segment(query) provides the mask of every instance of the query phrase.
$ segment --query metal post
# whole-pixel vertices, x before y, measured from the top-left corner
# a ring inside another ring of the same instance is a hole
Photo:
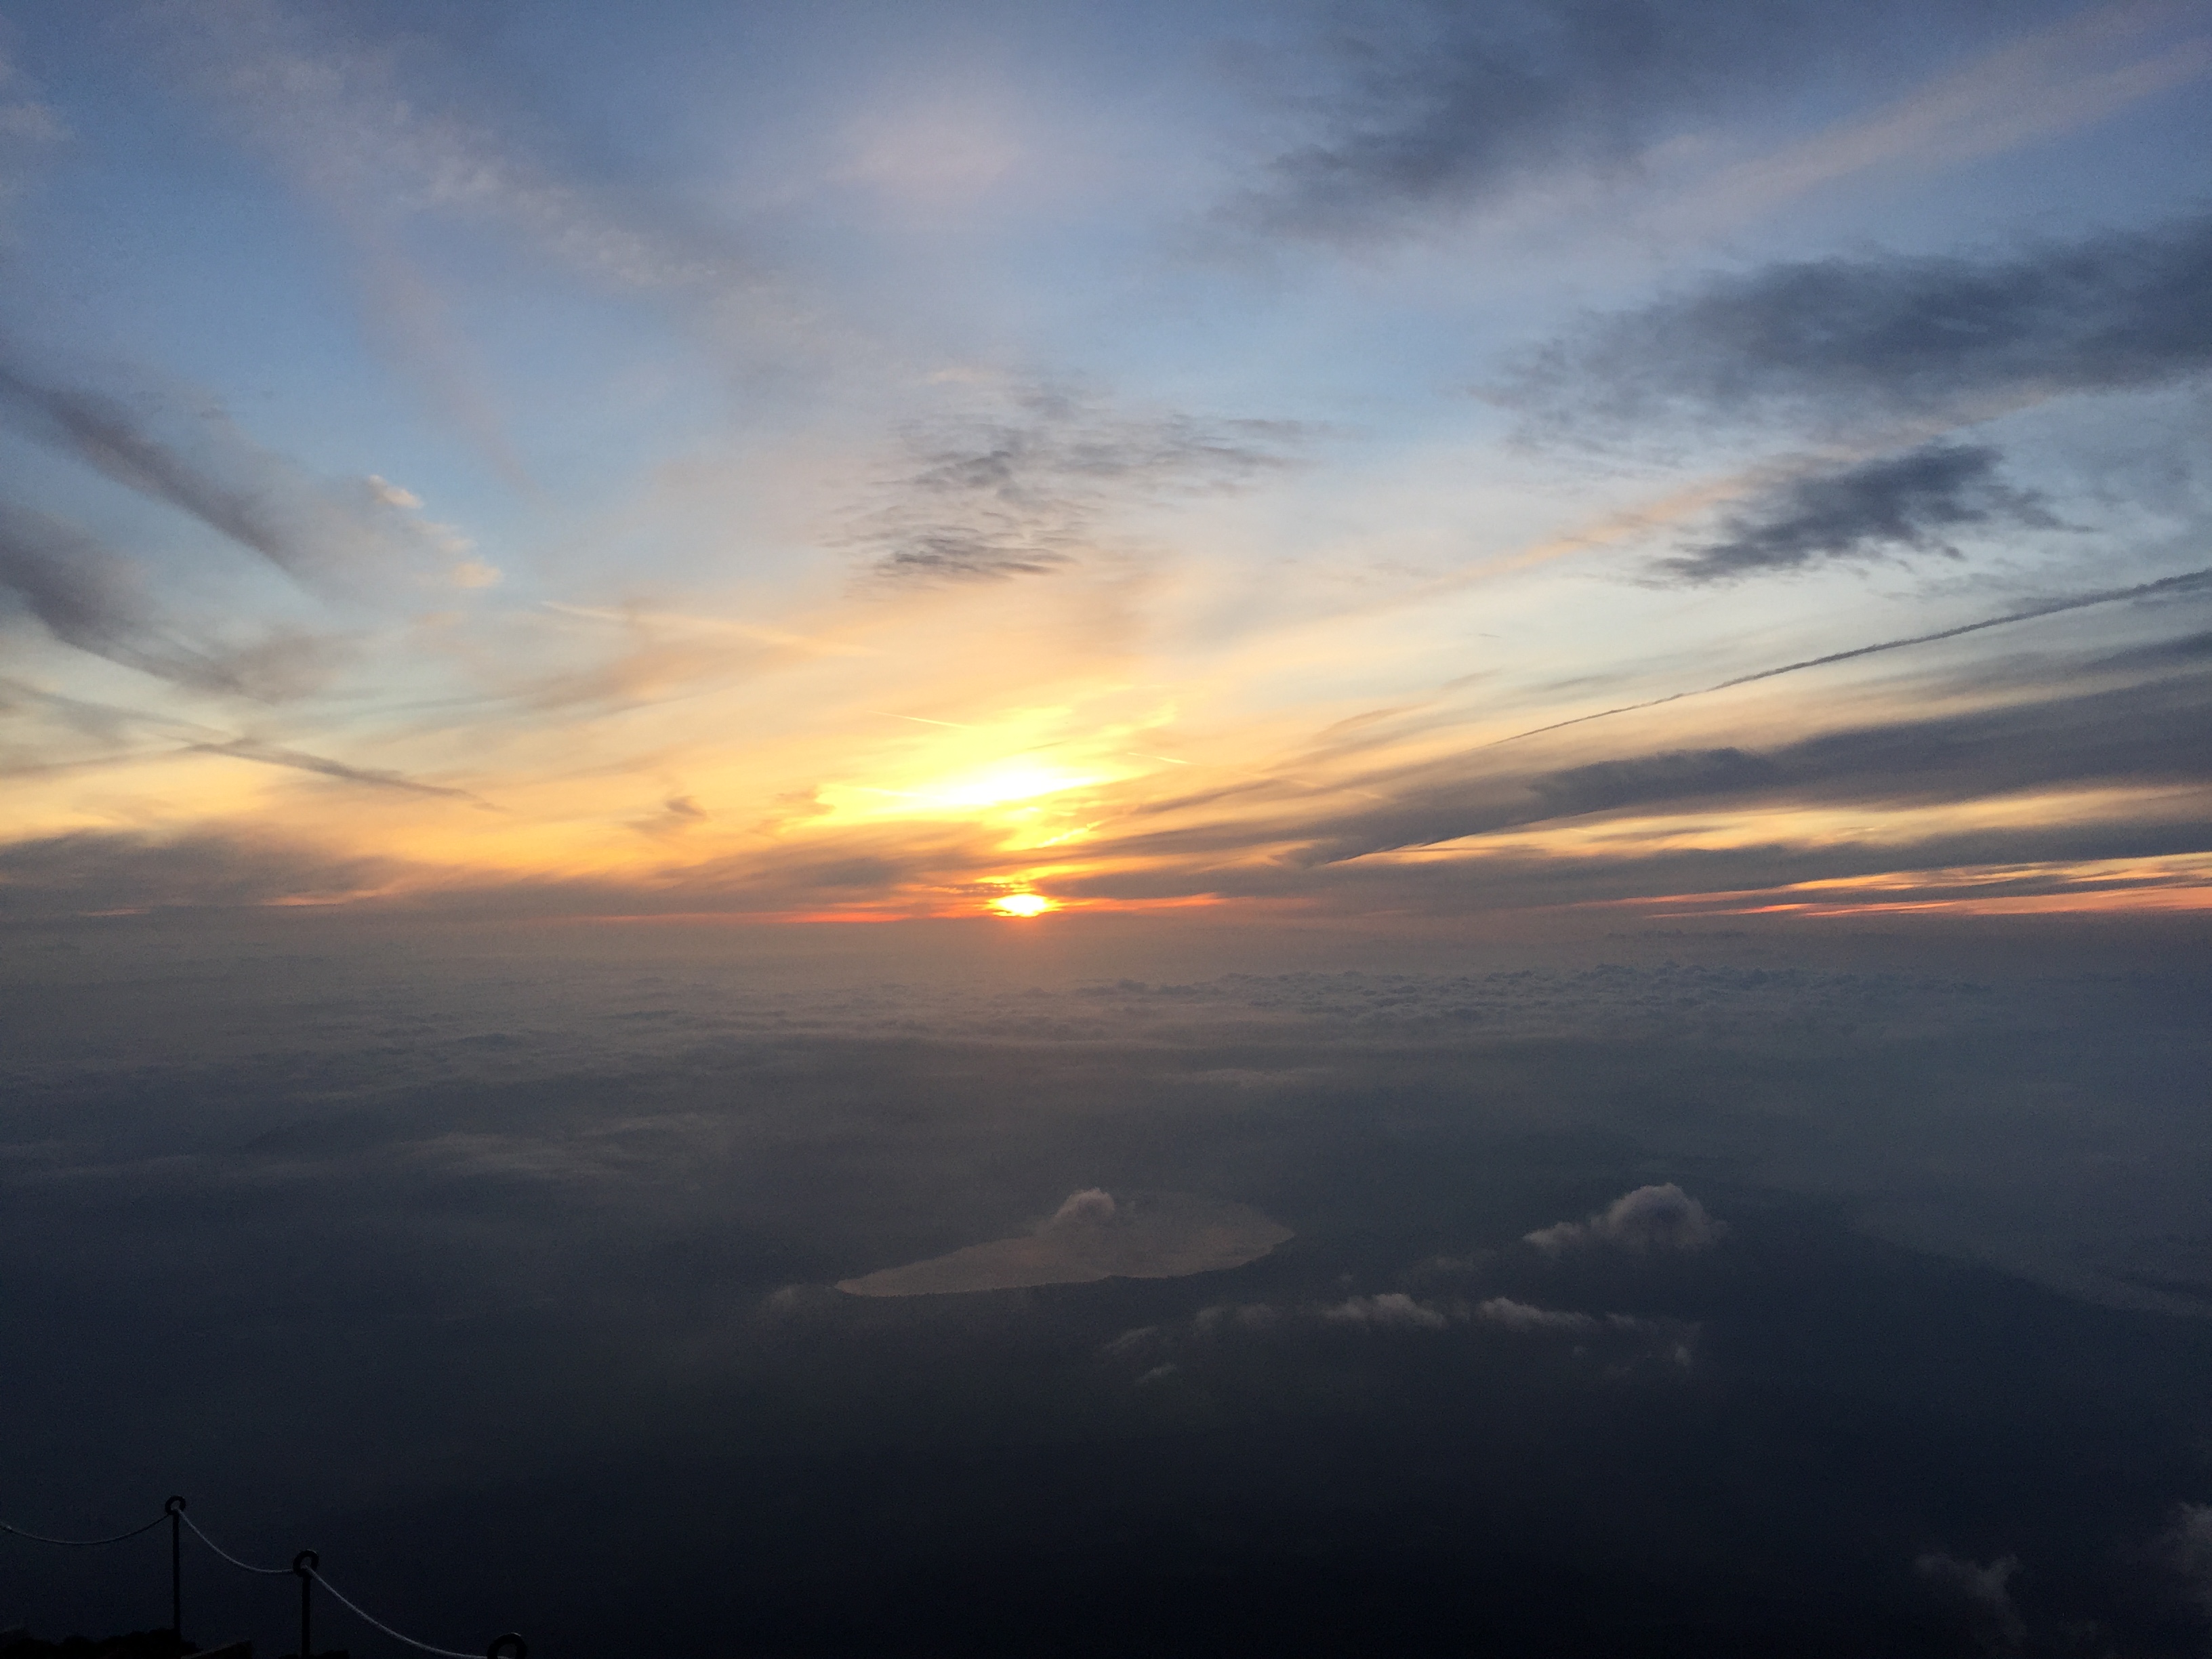
[[[182,1511],[186,1508],[186,1500],[183,1496],[173,1495],[165,1502],[165,1511],[171,1520],[172,1592],[172,1635],[180,1656],[185,1647],[181,1621],[181,1555],[180,1542]]]
[[[311,1594],[315,1570],[319,1565],[319,1557],[313,1550],[303,1550],[296,1554],[291,1567],[301,1581],[301,1632],[298,1659],[312,1659],[311,1632]]]

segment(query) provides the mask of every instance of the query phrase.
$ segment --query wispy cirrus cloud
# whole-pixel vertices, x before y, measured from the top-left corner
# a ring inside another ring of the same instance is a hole
[[[425,69],[439,61],[423,37],[400,27],[374,31],[336,10],[263,0],[218,0],[206,6],[166,0],[146,9],[143,38],[167,75],[198,92],[212,120],[284,179],[349,240],[368,333],[432,406],[512,483],[528,484],[530,474],[477,342],[455,311],[454,295],[414,246],[415,233],[461,228],[502,240],[533,263],[615,295],[675,297],[711,305],[734,293],[757,293],[759,273],[728,238],[660,200],[642,179],[596,179],[557,161]]]
[[[349,30],[339,13],[268,0],[218,0],[206,5],[167,3],[146,13],[158,51],[208,96],[215,114],[306,190],[352,213],[443,216],[501,227],[580,274],[623,288],[656,289],[726,281],[740,269],[735,252],[701,229],[651,212],[642,191],[594,186],[554,167],[481,113],[404,72],[427,43],[401,30],[374,36]]]
[[[861,512],[848,539],[868,554],[870,570],[878,578],[898,581],[973,581],[1049,574],[1106,546],[1118,512],[1167,498],[1236,489],[1287,465],[1304,430],[1294,422],[1250,419],[1210,420],[1178,413],[1121,415],[1079,393],[1046,388],[1019,391],[996,413],[920,422],[904,434],[904,466]]]

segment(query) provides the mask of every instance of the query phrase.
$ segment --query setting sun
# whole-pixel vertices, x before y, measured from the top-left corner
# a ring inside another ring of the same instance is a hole
[[[1001,915],[1021,918],[1035,917],[1057,908],[1054,901],[1035,892],[1020,892],[1003,896],[993,901],[993,908]]]

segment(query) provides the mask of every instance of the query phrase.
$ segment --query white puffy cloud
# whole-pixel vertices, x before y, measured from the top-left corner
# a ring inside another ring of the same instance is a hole
[[[1709,1248],[1727,1232],[1726,1224],[1711,1218],[1700,1203],[1674,1183],[1641,1186],[1583,1222],[1564,1222],[1527,1234],[1523,1241],[1552,1255],[1596,1245],[1611,1245],[1635,1252],[1670,1251],[1692,1252]]]
[[[1094,1188],[1073,1193],[1062,1202],[1047,1224],[1053,1228],[1101,1223],[1109,1220],[1116,1214],[1116,1206],[1112,1195],[1102,1188]]]
[[[1475,1309],[1476,1317],[1514,1331],[1542,1331],[1590,1334],[1601,1329],[1601,1322],[1594,1316],[1577,1312],[1547,1310],[1501,1296],[1486,1300]]]
[[[1485,1300],[1473,1310],[1474,1319],[1516,1334],[1575,1338],[1577,1354],[1592,1351],[1606,1358],[1610,1374],[1625,1376],[1655,1364],[1670,1374],[1686,1373],[1692,1367],[1700,1328],[1695,1323],[1668,1317],[1648,1317],[1613,1313],[1601,1315],[1547,1309],[1501,1296]],[[1592,1341],[1600,1343],[1594,1351],[1587,1347]]]
[[[1353,1296],[1342,1304],[1323,1309],[1322,1317],[1334,1322],[1397,1328],[1442,1329],[1453,1322],[1449,1315],[1428,1304],[1419,1303],[1404,1292],[1389,1292],[1369,1297]]]

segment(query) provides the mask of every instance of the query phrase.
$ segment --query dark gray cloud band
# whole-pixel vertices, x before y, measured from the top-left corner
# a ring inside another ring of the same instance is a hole
[[[1561,167],[1619,169],[1688,121],[1710,122],[1717,108],[1751,106],[1805,74],[1808,65],[1911,58],[1895,22],[1908,19],[1920,52],[1986,33],[1990,21],[2028,28],[2063,9],[2045,3],[1996,10],[1961,0],[1908,7],[1884,0],[1844,9],[1785,0],[1508,0],[1479,6],[1442,3],[1341,7],[1323,54],[1328,81],[1319,133],[1274,156],[1260,182],[1231,206],[1232,216],[1268,232],[1345,241],[1401,233],[1421,217],[1474,204],[1531,176]]]
[[[289,570],[301,564],[300,550],[271,516],[264,490],[245,482],[223,480],[152,434],[141,417],[118,400],[87,391],[43,385],[0,365],[0,409],[15,428],[62,450],[128,489],[175,507]]]
[[[1721,539],[1692,546],[1658,564],[1656,574],[1664,581],[1696,585],[1918,551],[1958,556],[1949,538],[1955,532],[1997,524],[2051,528],[2057,522],[2039,493],[2008,485],[1996,476],[2001,453],[1992,447],[1937,444],[1835,471],[1790,481],[1725,522]]]
[[[284,901],[346,899],[376,886],[398,867],[386,860],[337,855],[281,838],[205,833],[165,838],[134,833],[88,830],[0,847],[0,916],[15,919],[45,915],[142,910],[179,907],[196,908],[264,905]]]
[[[2097,664],[2081,664],[2086,683],[2038,698],[1942,716],[1854,726],[1760,750],[1735,745],[1624,754],[1584,765],[1486,775],[1473,755],[1364,779],[1389,799],[1316,819],[1309,797],[1284,793],[1271,857],[1249,856],[1267,836],[1251,824],[1197,823],[1101,842],[1101,854],[1129,859],[1131,869],[1065,885],[1066,895],[1139,898],[1205,890],[1226,897],[1286,897],[1327,904],[1473,910],[1765,889],[1799,882],[1977,866],[2019,866],[2017,881],[1961,888],[1962,897],[2049,890],[2073,878],[2031,866],[2200,854],[2212,848],[2203,799],[2212,781],[2212,680],[2192,658],[2191,670],[2136,684],[2112,685]],[[1510,842],[1511,834],[1569,819],[1638,809],[1668,814],[1802,807],[1937,808],[2029,791],[2156,790],[2174,802],[2169,812],[2144,819],[2132,805],[2052,822],[1945,823],[1802,844],[1785,828],[1771,842],[1685,848],[1647,843],[1632,834],[1565,854]],[[1468,858],[1407,861],[1372,855],[1468,842]],[[1474,856],[1478,837],[1499,838]]]
[[[301,695],[320,684],[334,664],[331,641],[296,630],[276,630],[251,646],[228,646],[185,638],[179,629],[163,620],[148,592],[142,570],[77,528],[52,516],[0,501],[0,586],[61,642],[190,690],[242,696],[269,702]]]
[[[1522,362],[1504,393],[1542,427],[1605,428],[1659,418],[1800,419],[1823,425],[1872,416],[1957,416],[2068,392],[2132,391],[2171,384],[2212,368],[2212,215],[2197,214],[2146,228],[2110,232],[1985,258],[1898,256],[1785,262],[1714,281],[1677,298],[1600,319]]]
[[[217,409],[180,410],[173,396],[143,392],[127,397],[58,381],[21,361],[0,341],[0,424],[75,460],[143,497],[183,513],[312,587],[357,591],[401,574],[442,570],[468,549],[465,540],[407,509],[420,503],[374,478],[328,480],[313,478],[289,460],[256,444]]]
[[[1760,752],[1732,746],[1629,756],[1510,781],[1407,781],[1400,803],[1353,817],[1310,845],[1308,858],[1324,862],[1629,807],[1758,797],[1898,803],[1968,799],[2028,788],[2086,783],[2212,784],[2212,681],[2200,672],[2145,684],[2069,695],[1929,720],[1888,722],[1828,732]]]

